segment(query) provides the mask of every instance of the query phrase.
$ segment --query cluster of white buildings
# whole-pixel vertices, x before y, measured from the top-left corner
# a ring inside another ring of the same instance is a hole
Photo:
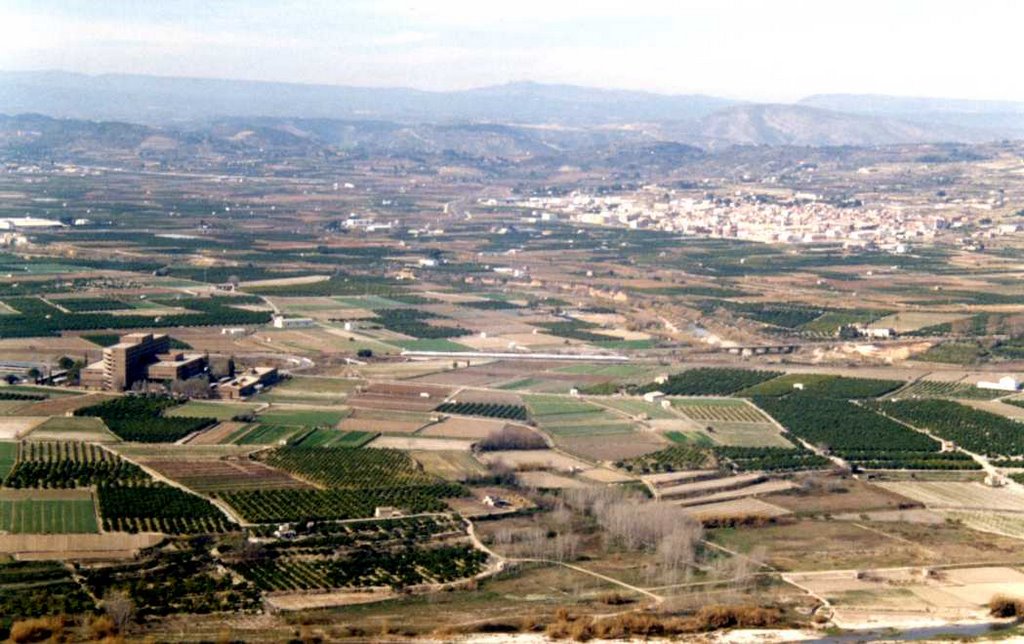
[[[514,205],[529,209],[540,219],[549,219],[553,213],[583,224],[657,230],[704,237],[731,238],[769,243],[811,243],[830,242],[858,246],[876,245],[899,253],[908,251],[910,242],[927,240],[944,230],[960,228],[963,224],[956,215],[913,212],[899,207],[871,208],[860,206],[841,207],[823,201],[813,193],[797,193],[787,200],[769,199],[752,194],[741,194],[714,198],[649,186],[631,193],[611,195],[594,195],[578,192],[563,196],[533,197],[519,201]]]

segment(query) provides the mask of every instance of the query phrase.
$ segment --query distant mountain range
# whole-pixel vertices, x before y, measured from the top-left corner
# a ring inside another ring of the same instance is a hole
[[[793,104],[756,104],[703,95],[671,95],[524,82],[462,91],[432,92],[401,88],[374,88],[112,74],[95,76],[63,72],[0,72],[0,115],[39,114],[60,118],[126,122],[161,127],[189,128],[227,119],[242,119],[280,131],[282,119],[303,119],[303,128],[342,146],[372,140],[381,145],[445,147],[445,138],[490,137],[495,145],[513,138],[523,149],[600,144],[608,140],[678,143],[709,148],[732,145],[862,146],[927,142],[975,142],[1024,137],[1024,103],[833,94],[812,96]]]

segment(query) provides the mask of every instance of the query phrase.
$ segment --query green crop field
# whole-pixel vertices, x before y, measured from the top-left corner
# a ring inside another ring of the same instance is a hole
[[[343,431],[335,429],[317,428],[292,442],[294,446],[309,447],[361,447],[379,435],[373,432],[353,431]]]
[[[679,417],[669,410],[662,408],[660,404],[654,403],[649,403],[640,399],[624,398],[608,398],[600,400],[600,404],[620,411],[633,416],[645,415],[651,419],[673,419]]]
[[[268,424],[260,424],[233,439],[233,443],[240,445],[267,445],[278,444],[281,440],[286,440],[303,430],[296,426],[287,426]]]
[[[50,499],[25,499],[0,499],[0,530],[12,533],[45,534],[73,534],[98,532],[98,527],[93,499],[54,500]]]
[[[423,338],[425,339],[402,340],[401,339],[390,341],[390,343],[409,351],[463,352],[474,351],[472,348],[444,338]]]
[[[258,406],[238,403],[224,403],[192,401],[169,409],[163,414],[167,417],[212,418],[219,420],[228,420],[237,415],[252,411]]]
[[[601,413],[601,408],[591,403],[567,397],[534,395],[524,397],[532,415],[536,417],[541,417],[553,415],[574,414]]]
[[[18,444],[14,442],[0,442],[0,481],[6,478],[16,462],[18,451]]]
[[[258,415],[258,419],[267,424],[311,427],[316,426],[324,426],[333,427],[347,416],[347,411],[315,409],[295,409],[275,407]]]
[[[582,364],[574,364],[556,369],[557,372],[562,373],[582,375],[594,375],[618,378],[628,377],[640,375],[650,371],[650,367],[646,366],[622,364],[606,365]]]
[[[788,374],[747,388],[735,394],[742,397],[765,396],[774,397],[792,395],[827,398],[850,399],[875,398],[895,390],[904,384],[904,381],[854,378],[822,374]]]

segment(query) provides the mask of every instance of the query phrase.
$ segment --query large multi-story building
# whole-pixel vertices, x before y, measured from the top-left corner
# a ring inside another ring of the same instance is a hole
[[[172,381],[190,378],[203,372],[206,368],[206,358],[199,354],[169,353],[170,341],[166,334],[133,333],[121,337],[120,342],[104,349],[102,360],[89,365],[81,371],[81,385],[92,388],[119,391],[131,388],[134,383],[144,380]]]

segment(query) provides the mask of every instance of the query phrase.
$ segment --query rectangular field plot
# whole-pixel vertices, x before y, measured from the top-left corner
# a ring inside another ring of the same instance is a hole
[[[640,399],[626,398],[602,398],[597,404],[612,408],[634,417],[638,417],[645,416],[650,419],[672,419],[679,417],[671,411],[664,409],[660,404],[647,402]]]
[[[787,374],[744,389],[736,394],[743,397],[762,396],[809,396],[827,398],[848,399],[875,398],[895,390],[904,384],[904,381],[853,378],[824,374]]]
[[[681,413],[692,421],[699,429],[695,430],[698,434],[719,445],[746,447],[792,447],[769,417],[757,408],[743,400],[731,399],[673,399],[673,406]]]
[[[981,400],[990,400],[1003,396],[1006,392],[995,390],[980,389],[970,383],[938,381],[920,380],[893,393],[893,397],[902,399],[907,398],[943,398]]]
[[[569,374],[604,376],[614,378],[627,378],[641,375],[651,371],[651,367],[638,365],[605,365],[583,364],[575,364],[555,369],[556,372]]]
[[[422,450],[409,453],[413,459],[423,466],[425,472],[446,480],[459,481],[464,481],[470,478],[486,476],[489,471],[470,453],[465,451],[451,450]]]
[[[525,398],[533,417],[542,428],[553,435],[566,437],[629,434],[633,433],[633,427],[615,412],[601,407],[595,404],[567,397],[533,395]]]
[[[311,427],[316,426],[324,426],[331,427],[335,426],[347,415],[347,411],[317,409],[272,407],[269,411],[259,413],[258,420],[267,424]]]
[[[704,421],[710,421],[714,420],[740,422],[765,422],[769,420],[758,410],[750,406],[742,400],[726,398],[676,398],[671,401],[673,406],[692,419]]]
[[[343,420],[337,425],[338,429],[346,431],[405,434],[413,433],[430,422],[430,415],[425,413],[360,409],[354,409],[351,415]]]
[[[185,404],[170,409],[165,412],[165,416],[172,417],[207,418],[215,418],[219,420],[229,420],[235,416],[249,412],[255,409],[258,405],[235,403],[224,403],[191,401]]]
[[[18,444],[15,442],[0,442],[0,481],[7,477],[16,462],[18,451]]]
[[[0,495],[0,530],[14,534],[61,534],[94,533],[98,532],[96,513],[92,497],[59,499],[47,498],[11,498]]]
[[[286,441],[292,437],[304,431],[301,427],[266,424],[261,423],[249,429],[245,430],[240,434],[234,437],[232,442],[239,445],[275,445]]]
[[[378,436],[375,432],[343,431],[335,429],[317,428],[293,440],[293,446],[310,447],[362,447]]]
[[[55,416],[35,427],[25,438],[31,441],[45,441],[60,440],[98,442],[119,442],[119,438],[109,431],[101,418],[93,417]]]
[[[149,463],[150,467],[165,476],[201,493],[220,492],[229,492],[242,490],[261,489],[312,488],[312,486],[264,464],[244,458],[226,458],[222,460],[185,460],[177,461],[169,460]]]
[[[1024,512],[1024,493],[1008,488],[994,488],[975,482],[893,482],[877,483],[879,487],[922,503],[931,509],[944,509],[948,510],[961,509],[975,510]]]
[[[300,376],[294,376],[289,379],[279,382],[259,396],[259,400],[269,402],[285,402],[306,403],[334,405],[343,403],[351,393],[362,381],[351,379]]]

